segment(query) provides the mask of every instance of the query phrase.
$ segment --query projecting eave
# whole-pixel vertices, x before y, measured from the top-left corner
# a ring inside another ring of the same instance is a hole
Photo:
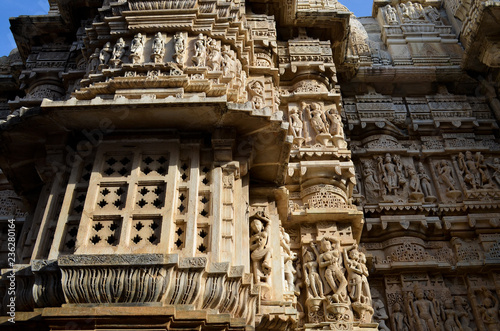
[[[72,99],[65,101],[55,101],[44,99],[40,108],[25,110],[11,117],[2,124],[1,143],[4,151],[0,167],[5,170],[11,180],[20,192],[27,192],[39,187],[45,181],[38,168],[46,161],[35,161],[32,156],[36,154],[43,160],[47,152],[46,146],[51,137],[63,137],[68,133],[77,135],[98,130],[103,133],[115,133],[131,131],[140,132],[170,130],[174,129],[181,133],[198,132],[212,133],[219,128],[230,128],[237,132],[233,152],[234,157],[250,158],[249,167],[252,178],[259,181],[275,183],[283,181],[289,153],[290,144],[286,142],[288,123],[282,121],[283,115],[280,111],[274,113],[270,108],[254,109],[250,103],[242,104],[227,103],[225,97],[205,98],[196,96],[187,98],[168,97],[163,99],[156,99],[145,96],[139,99],[127,99],[127,98],[82,100]],[[57,142],[60,146],[55,148],[63,153],[66,142],[64,137]],[[18,164],[24,165],[20,171]]]

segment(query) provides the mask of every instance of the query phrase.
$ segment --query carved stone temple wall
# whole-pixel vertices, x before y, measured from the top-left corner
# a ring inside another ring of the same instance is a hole
[[[11,29],[18,47],[0,61],[0,312],[0,330],[192,330],[493,331],[500,330],[500,88],[500,6],[498,1],[462,0],[374,0],[371,17],[356,18],[349,10],[349,2],[300,0],[49,0],[50,10],[46,15],[11,18]],[[15,291],[15,325],[9,314]]]

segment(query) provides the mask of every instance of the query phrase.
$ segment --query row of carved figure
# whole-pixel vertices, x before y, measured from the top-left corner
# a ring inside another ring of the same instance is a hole
[[[367,199],[372,200],[380,196],[384,197],[395,196],[412,201],[421,202],[425,199],[426,202],[435,202],[436,198],[433,192],[431,178],[428,174],[422,162],[418,162],[416,170],[412,161],[404,165],[399,155],[387,153],[383,156],[379,156],[374,160],[362,160],[364,186]],[[500,158],[495,158],[489,163],[485,162],[484,156],[479,152],[474,153],[467,151],[464,153],[460,153],[453,159],[457,172],[463,179],[466,190],[487,190],[496,189],[495,183],[500,187]],[[433,170],[440,188],[449,199],[456,200],[461,196],[461,192],[453,173],[453,169],[449,161],[445,160],[437,161]]]
[[[320,242],[319,250],[315,243],[311,242],[309,247],[303,246],[302,271],[298,265],[297,272],[302,278],[297,277],[295,288],[297,292],[305,285],[306,291],[306,306],[308,310],[311,322],[317,321],[318,315],[322,314],[322,308],[335,317],[340,318],[341,312],[352,308],[357,314],[357,319],[368,322],[373,312],[371,295],[368,280],[368,272],[365,254],[359,251],[357,245],[341,249],[340,242],[334,238],[323,238]],[[350,319],[344,315],[343,319]]]
[[[426,23],[428,22],[436,24],[443,24],[440,20],[441,17],[439,11],[434,7],[430,6],[424,7],[419,3],[413,3],[410,1],[406,3],[402,3],[396,8],[390,5],[386,5],[384,8],[385,17],[387,24],[394,25],[399,24],[398,17],[398,12],[402,23]]]
[[[280,231],[280,245],[282,249],[284,268],[284,290],[299,296],[303,287],[307,291],[306,300],[306,306],[313,315],[323,307],[335,315],[340,307],[346,309],[353,308],[357,313],[359,319],[368,319],[368,315],[363,312],[368,311],[374,312],[371,307],[371,296],[368,281],[368,270],[366,266],[366,258],[364,253],[360,252],[357,245],[341,249],[340,242],[334,238],[322,238],[319,250],[315,243],[311,242],[309,248],[303,246],[302,259],[302,268],[296,253],[292,252],[290,245],[290,237],[281,226]],[[270,298],[273,251],[270,245],[271,220],[263,214],[257,214],[251,222],[251,230],[250,245],[252,268],[254,283],[261,286],[261,292],[264,299]]]
[[[323,146],[334,146],[340,148],[346,148],[342,119],[335,105],[331,105],[327,111],[321,103],[316,102],[308,103],[302,101],[300,110],[294,107],[290,109],[289,116],[289,121],[293,136],[295,145],[299,147],[313,139],[313,133],[315,136],[315,141]]]
[[[462,296],[447,296],[443,298],[435,294],[433,290],[426,291],[417,285],[413,289],[413,291],[405,292],[403,301],[392,303],[390,317],[382,300],[378,298],[374,300],[374,321],[379,323],[379,330],[388,331],[392,330],[403,331],[417,330],[420,331],[470,331],[480,329],[476,324],[482,324],[486,331],[497,331],[500,324],[499,311],[499,302],[489,289],[483,288],[477,291],[475,300],[481,301],[477,308],[478,316],[480,320],[476,322],[473,313],[467,299]]]
[[[194,42],[193,56],[191,58],[191,66],[198,67],[207,67],[212,71],[222,71],[224,76],[231,77],[237,76],[241,71],[241,62],[237,59],[236,54],[228,45],[221,46],[220,42],[202,34],[199,34]],[[127,45],[123,38],[119,38],[115,45],[112,47],[110,42],[106,43],[102,49],[96,48],[93,54],[89,57],[88,73],[96,73],[103,68],[109,66],[113,68],[118,68],[128,58],[132,64],[139,64],[145,62],[146,35],[139,33],[134,36],[129,45]],[[187,51],[187,35],[182,32],[177,32],[173,37],[172,61],[180,68],[183,68]],[[148,52],[153,63],[163,63],[166,51],[166,37],[159,31],[152,40],[149,46],[150,50]]]

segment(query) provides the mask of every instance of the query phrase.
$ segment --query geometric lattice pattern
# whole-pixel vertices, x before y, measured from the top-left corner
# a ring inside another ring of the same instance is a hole
[[[92,222],[90,240],[91,243],[96,246],[114,246],[118,245],[122,226],[122,217],[115,217],[97,218]]]
[[[132,164],[132,155],[115,155],[113,156],[107,156],[103,165],[101,173],[103,177],[125,177],[130,175]]]
[[[141,175],[148,176],[158,175],[165,176],[168,172],[168,168],[169,164],[168,155],[152,154],[142,156],[140,170],[141,168]]]
[[[161,228],[161,220],[160,216],[155,218],[138,218],[133,220],[132,225],[131,239],[133,244],[132,245],[137,247],[141,246],[156,245],[159,243]]]
[[[165,184],[161,184],[159,185],[138,185],[137,189],[136,200],[135,204],[134,209],[139,210],[157,210],[163,207],[165,202]]]
[[[114,185],[101,185],[99,191],[97,202],[97,206],[96,210],[102,211],[106,211],[115,212],[125,207],[127,192],[127,185],[113,184]]]

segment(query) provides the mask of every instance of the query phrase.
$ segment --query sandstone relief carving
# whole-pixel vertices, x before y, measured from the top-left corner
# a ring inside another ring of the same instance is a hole
[[[126,51],[126,45],[124,39],[120,37],[113,48],[112,56],[111,58],[111,62],[116,69],[122,63],[124,55],[125,55]]]
[[[130,58],[132,59],[132,63],[134,64],[141,63],[143,59],[144,44],[145,44],[146,39],[146,35],[141,35],[143,34],[140,33],[136,34],[131,42],[130,49]]]
[[[255,284],[265,284],[269,286],[271,285],[271,278],[270,276],[272,269],[271,259],[272,255],[272,251],[269,240],[271,224],[271,220],[263,214],[256,214],[251,223],[251,229],[252,231],[250,239],[250,247],[252,264]]]
[[[152,51],[151,58],[153,59],[154,63],[161,63],[163,59],[165,52],[165,43],[163,35],[159,31],[155,36],[152,46]]]
[[[179,64],[181,68],[183,67],[185,54],[186,52],[186,43],[184,33],[180,32],[177,32],[174,36],[174,50],[173,61],[177,64]]]
[[[195,42],[194,47],[195,53],[192,59],[194,66],[199,67],[204,67],[206,63],[207,51],[207,42],[206,38],[203,34],[199,34]]]

